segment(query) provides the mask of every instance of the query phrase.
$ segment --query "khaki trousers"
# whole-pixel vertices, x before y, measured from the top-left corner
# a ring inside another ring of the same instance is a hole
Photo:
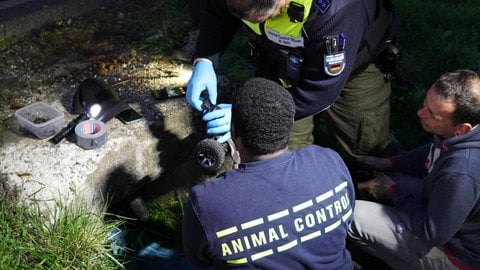
[[[389,145],[391,138],[389,131],[390,121],[390,98],[391,92],[390,83],[385,81],[383,74],[373,63],[363,71],[347,82],[341,94],[329,109],[321,113],[321,115],[346,153],[353,157],[366,154],[373,155],[380,154]],[[314,117],[312,116],[295,121],[289,142],[289,148],[294,149],[313,143],[314,139],[312,134],[314,127]],[[318,143],[322,146],[322,141]]]

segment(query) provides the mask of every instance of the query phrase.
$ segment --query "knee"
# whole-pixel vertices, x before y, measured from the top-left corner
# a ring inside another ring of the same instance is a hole
[[[367,209],[368,211],[368,206],[369,202],[361,200],[356,200],[355,208],[354,209],[353,214],[353,218],[349,226],[347,233],[349,237],[353,240],[357,240],[358,241],[362,239],[363,231],[365,226],[363,225],[363,221],[365,214],[364,214]]]
[[[350,240],[356,243],[360,242],[362,238],[360,236],[358,229],[356,225],[355,220],[352,220],[352,221],[349,225],[347,233],[349,241]]]

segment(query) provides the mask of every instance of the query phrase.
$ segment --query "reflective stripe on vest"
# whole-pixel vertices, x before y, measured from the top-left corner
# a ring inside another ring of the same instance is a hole
[[[304,6],[304,13],[303,20],[297,23],[291,22],[287,12],[288,7],[283,10],[280,14],[262,23],[254,23],[243,20],[243,21],[252,31],[258,35],[264,34],[271,41],[277,44],[284,46],[293,48],[304,47],[304,39],[302,35],[303,24],[306,22],[312,7],[312,0],[296,0],[295,2]]]

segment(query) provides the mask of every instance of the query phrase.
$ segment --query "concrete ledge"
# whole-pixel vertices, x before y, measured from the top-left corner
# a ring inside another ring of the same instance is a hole
[[[163,112],[164,118],[161,125],[155,126],[148,125],[146,120],[126,126],[115,118],[107,122],[107,142],[99,148],[86,150],[65,139],[55,145],[45,139],[39,139],[21,128],[15,118],[11,118],[7,123],[5,132],[0,136],[3,144],[0,150],[0,199],[15,197],[25,203],[32,201],[66,205],[76,197],[81,195],[91,206],[101,206],[108,195],[110,203],[123,200],[142,186],[157,181],[157,185],[171,187],[190,179],[177,180],[178,173],[169,172],[169,161],[176,160],[183,162],[185,157],[179,158],[182,143],[192,132],[192,115],[190,106],[182,99],[172,100],[155,105]],[[70,114],[63,109],[67,117],[65,125],[76,116]],[[152,191],[151,197],[160,196],[164,191],[158,190]],[[61,110],[62,106],[57,101],[49,104]],[[193,145],[188,145],[183,156],[187,156]],[[164,172],[171,176],[165,178]]]

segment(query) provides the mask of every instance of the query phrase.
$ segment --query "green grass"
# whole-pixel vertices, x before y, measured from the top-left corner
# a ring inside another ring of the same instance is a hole
[[[133,32],[142,33],[138,40],[134,42],[139,49],[153,52],[157,57],[161,58],[170,55],[171,51],[183,45],[185,35],[190,29],[188,5],[185,0],[173,1],[166,0],[161,6],[160,10],[150,10],[143,13],[141,17],[135,25],[135,28],[139,30]]]
[[[69,206],[57,205],[56,210],[40,210],[40,204],[22,205],[16,207],[8,206],[5,201],[0,201],[0,269],[117,269],[122,265],[111,254],[109,242],[107,234],[111,228],[120,224],[121,221],[105,222],[106,211],[101,209],[99,213],[93,213],[88,205],[78,200]]]
[[[184,210],[184,200],[178,196],[172,195],[172,197],[165,197],[152,202],[148,205],[149,209],[150,219],[156,228],[151,228],[162,232],[163,236],[161,238],[163,243],[173,249],[178,250],[182,249],[181,229],[183,212]]]
[[[393,85],[392,129],[397,138],[404,144],[407,149],[417,146],[427,141],[432,137],[428,134],[424,133],[415,112],[420,108],[424,97],[424,90],[428,89],[431,85],[442,73],[459,69],[470,69],[480,73],[480,22],[478,18],[480,14],[480,7],[476,0],[454,1],[449,0],[437,1],[394,0],[402,21],[402,30],[400,38],[400,45],[402,52],[402,57],[399,62],[398,71],[404,79],[408,82],[408,86]]]

